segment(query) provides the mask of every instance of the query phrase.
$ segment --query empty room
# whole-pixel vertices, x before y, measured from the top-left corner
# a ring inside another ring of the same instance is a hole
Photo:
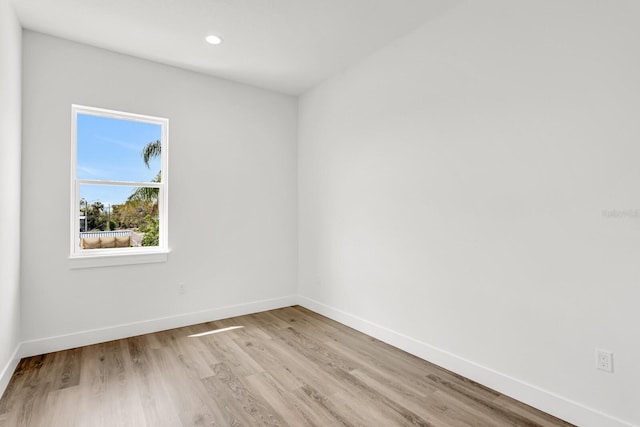
[[[0,427],[151,426],[551,426],[640,427],[640,88],[640,2],[633,0],[0,0]]]

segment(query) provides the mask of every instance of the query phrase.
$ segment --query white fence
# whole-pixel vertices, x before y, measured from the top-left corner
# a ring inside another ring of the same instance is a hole
[[[89,232],[80,232],[80,239],[85,238],[106,237],[121,237],[132,236],[132,232],[129,230],[121,230],[119,231],[111,231]]]

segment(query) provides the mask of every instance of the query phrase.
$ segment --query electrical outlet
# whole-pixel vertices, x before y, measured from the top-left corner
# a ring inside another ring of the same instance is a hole
[[[613,353],[609,351],[600,349],[596,349],[596,367],[601,370],[612,373],[613,371]]]
[[[186,284],[184,283],[179,283],[178,286],[178,292],[181,296],[182,295],[186,294],[187,290],[186,289]]]

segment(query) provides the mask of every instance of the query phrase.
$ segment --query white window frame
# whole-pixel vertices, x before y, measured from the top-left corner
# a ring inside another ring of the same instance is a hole
[[[73,104],[72,109],[71,132],[71,195],[70,218],[70,268],[100,267],[105,266],[160,262],[165,262],[169,251],[168,240],[168,119],[157,117],[124,112]],[[156,124],[161,126],[161,182],[114,181],[78,179],[77,174],[77,118],[79,114],[97,116]],[[80,219],[80,184],[101,185],[108,185],[158,188],[159,226],[159,246],[154,246],[82,250],[79,245],[80,237],[79,223]]]

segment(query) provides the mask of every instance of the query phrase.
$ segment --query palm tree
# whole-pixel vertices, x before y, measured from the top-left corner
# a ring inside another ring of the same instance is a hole
[[[99,201],[95,201],[91,206],[91,207],[98,215],[104,211],[104,205],[103,203]]]
[[[156,204],[158,198],[159,190],[158,188],[150,187],[137,187],[127,199],[127,201],[152,201]],[[160,173],[159,174],[150,182],[160,182]]]
[[[150,200],[154,202],[154,212],[157,208],[157,201],[159,192],[158,188],[148,187],[139,187],[128,197],[127,201],[139,200],[148,201]],[[150,167],[150,160],[161,156],[161,141],[157,140],[149,143],[143,147],[142,154],[143,160],[148,169]],[[152,181],[153,182],[161,182],[161,170]]]
[[[104,214],[104,205],[101,201],[96,201],[88,206],[86,201],[84,201],[85,205],[85,231],[96,229],[103,229],[106,221],[106,218]]]
[[[142,152],[143,161],[148,168],[150,168],[149,161],[154,158],[160,157],[161,153],[161,140],[157,140],[147,144],[143,149]]]

